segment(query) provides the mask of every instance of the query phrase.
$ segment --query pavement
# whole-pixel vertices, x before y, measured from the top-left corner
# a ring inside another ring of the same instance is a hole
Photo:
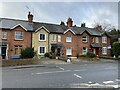
[[[37,64],[31,65],[25,65],[19,66],[15,66],[3,67],[6,68],[16,69],[25,68],[31,68],[40,67],[44,67],[48,65],[48,64],[51,65],[56,65],[69,64],[81,64],[90,63],[88,64],[93,63],[103,63],[108,62],[112,63],[117,62],[115,60],[103,59],[99,61],[90,61],[86,59],[85,60],[81,59],[72,59],[70,63],[68,63],[62,60],[54,59],[48,59],[42,58],[44,59],[40,59]]]

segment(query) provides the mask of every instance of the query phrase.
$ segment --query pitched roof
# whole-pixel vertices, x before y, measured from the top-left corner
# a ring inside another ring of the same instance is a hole
[[[20,25],[27,29],[29,31],[33,31],[33,23],[27,22],[29,21],[22,20],[10,19],[4,18],[0,18],[0,28],[9,29],[10,29],[16,26],[16,25]]]
[[[84,33],[86,30],[90,35],[101,36],[101,34],[102,32],[93,28],[81,27],[74,27],[76,26],[70,27],[62,25],[52,24],[48,23],[36,22],[31,23],[27,21],[23,20],[10,19],[4,18],[0,18],[0,28],[10,29],[14,27],[15,26],[20,24],[21,25],[26,29],[29,31],[35,31],[39,28],[43,26],[51,33],[59,33],[63,34],[66,30],[70,29],[76,34],[80,34],[80,35]]]

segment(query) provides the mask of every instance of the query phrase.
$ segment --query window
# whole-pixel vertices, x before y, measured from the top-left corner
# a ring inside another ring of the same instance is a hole
[[[44,55],[46,52],[46,47],[44,46],[40,46],[38,50],[40,50],[37,52],[41,55]]]
[[[58,42],[61,42],[61,35],[58,35]]]
[[[103,36],[105,37],[102,37],[102,43],[107,43],[107,37]]]
[[[82,38],[82,42],[87,42],[87,36],[83,36]]]
[[[82,54],[87,54],[87,48],[85,47],[83,47],[82,52]]]
[[[72,51],[71,47],[67,47],[66,50],[66,55],[72,55]]]
[[[118,42],[120,42],[120,38],[118,38]]]
[[[100,38],[96,37],[96,43],[99,43],[99,39]]]
[[[102,50],[102,54],[105,55],[107,54],[107,47],[103,47]]]
[[[56,35],[52,35],[52,41],[56,41]]]
[[[71,42],[72,40],[71,39],[71,35],[66,35],[66,42]]]
[[[46,41],[46,34],[39,34],[39,41]]]
[[[15,40],[23,40],[23,32],[21,31],[15,31]]]
[[[8,32],[4,31],[2,33],[2,39],[7,39],[7,33]]]
[[[93,36],[91,40],[92,42],[93,43],[94,43],[94,39]]]
[[[16,46],[15,47],[15,53],[13,54],[17,55],[20,55],[22,50],[22,46],[18,46],[20,45]]]

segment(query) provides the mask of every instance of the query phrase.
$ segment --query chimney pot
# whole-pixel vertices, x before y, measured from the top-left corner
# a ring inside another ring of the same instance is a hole
[[[28,14],[28,20],[29,22],[33,22],[33,16],[30,11]]]

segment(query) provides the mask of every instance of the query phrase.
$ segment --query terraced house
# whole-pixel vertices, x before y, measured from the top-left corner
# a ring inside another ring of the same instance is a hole
[[[98,56],[110,56],[110,52],[109,48],[110,44],[110,39],[109,35],[105,32],[103,32],[94,28],[89,28],[84,25],[86,24],[81,24],[81,26],[80,27],[73,25],[73,21],[72,18],[68,18],[66,25],[63,23],[59,24],[61,25],[47,23],[37,22],[33,22],[33,16],[29,11],[28,17],[28,21],[21,20],[7,19],[0,19],[0,21],[2,24],[0,27],[2,30],[2,37],[5,37],[6,34],[6,38],[5,40],[6,44],[6,49],[5,47],[6,58],[7,56],[10,58],[15,55],[20,55],[20,51],[25,48],[28,47],[33,47],[36,52],[37,52],[37,56],[40,58],[43,57],[46,52],[52,52],[53,58],[61,56],[68,57],[66,56],[72,57],[76,57],[77,54],[85,54],[88,52],[92,52]],[[1,49],[1,53],[3,57],[3,54],[4,50]],[[3,42],[3,38],[1,39]]]

